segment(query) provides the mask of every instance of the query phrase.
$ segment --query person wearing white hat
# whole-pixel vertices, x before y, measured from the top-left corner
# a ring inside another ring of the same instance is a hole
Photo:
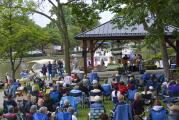
[[[95,96],[94,99],[94,103],[90,105],[90,109],[93,108],[99,108],[97,109],[102,108],[104,109],[104,106],[102,102],[102,97],[100,96]]]

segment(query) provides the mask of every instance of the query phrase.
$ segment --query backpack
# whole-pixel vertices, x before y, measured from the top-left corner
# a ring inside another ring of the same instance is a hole
[[[72,116],[70,112],[57,112],[56,115],[55,120],[72,120]]]
[[[33,115],[33,120],[48,120],[48,116],[47,115],[43,113],[38,113],[38,112]]]
[[[60,96],[60,93],[57,91],[52,91],[54,92],[50,92],[50,99],[53,101],[51,102],[57,103],[55,102],[59,102],[60,98],[59,100]]]
[[[150,111],[152,120],[166,120],[167,118],[167,111],[164,109],[163,109],[159,111],[154,111],[153,109]]]
[[[127,95],[129,100],[134,100],[135,93],[138,91],[136,89],[132,90],[130,89],[129,88],[128,93]]]

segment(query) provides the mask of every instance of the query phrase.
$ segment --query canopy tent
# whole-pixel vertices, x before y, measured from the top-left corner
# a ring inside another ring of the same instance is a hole
[[[142,24],[137,24],[130,26],[125,25],[121,28],[116,26],[118,25],[111,20],[107,22],[96,27],[92,29],[81,33],[75,36],[75,39],[84,41],[83,42],[83,49],[84,65],[85,73],[87,70],[87,66],[85,61],[87,60],[87,43],[90,43],[90,47],[91,57],[92,67],[93,65],[93,56],[96,49],[103,44],[105,40],[141,40],[145,38],[149,33],[144,29],[144,25]],[[172,39],[173,37],[173,31],[179,28],[176,28],[171,26],[167,26],[165,29],[165,39]],[[98,40],[103,41],[96,47],[94,46],[100,41]]]

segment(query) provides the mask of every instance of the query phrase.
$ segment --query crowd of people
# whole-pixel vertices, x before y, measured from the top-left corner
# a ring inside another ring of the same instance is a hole
[[[19,80],[13,81],[9,78],[5,86],[4,93],[3,111],[0,116],[9,120],[77,120],[79,112],[79,107],[80,105],[82,110],[85,107],[89,107],[88,119],[115,120],[140,120],[144,119],[149,120],[179,120],[179,104],[178,100],[179,94],[179,81],[175,80],[175,81],[166,82],[162,74],[143,74],[140,80],[135,78],[135,75],[130,74],[124,76],[127,76],[127,81],[124,81],[120,75],[113,76],[112,81],[106,79],[105,82],[101,82],[97,72],[93,71],[88,75],[81,76],[80,74],[74,73],[70,74],[64,73],[60,62],[58,67],[54,67],[58,69],[57,70],[54,76],[53,74],[54,70],[53,67],[54,65],[49,62],[48,66],[43,65],[42,69],[42,73],[44,76],[52,74],[50,79],[45,79],[42,77],[36,76],[30,77],[30,80],[26,81],[25,84],[20,82]],[[110,114],[107,113],[104,102],[106,100],[105,97],[110,97],[113,108]],[[58,79],[54,79],[57,73],[58,75]],[[21,73],[22,77],[27,75],[23,73]],[[23,99],[18,99],[21,94]],[[52,81],[53,82],[49,82],[51,78]]]

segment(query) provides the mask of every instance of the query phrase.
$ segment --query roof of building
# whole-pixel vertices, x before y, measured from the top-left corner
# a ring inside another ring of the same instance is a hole
[[[121,28],[117,27],[117,24],[116,24],[111,20],[107,22],[96,27],[92,29],[81,33],[76,36],[75,35],[75,39],[80,40],[113,40],[122,39],[120,40],[129,39],[127,40],[134,39],[144,39],[145,36],[149,34],[148,33],[144,28],[143,24],[136,24],[132,26],[129,26],[125,25]],[[173,31],[177,28],[171,26],[167,26],[165,30],[166,37],[168,37],[172,36]]]

